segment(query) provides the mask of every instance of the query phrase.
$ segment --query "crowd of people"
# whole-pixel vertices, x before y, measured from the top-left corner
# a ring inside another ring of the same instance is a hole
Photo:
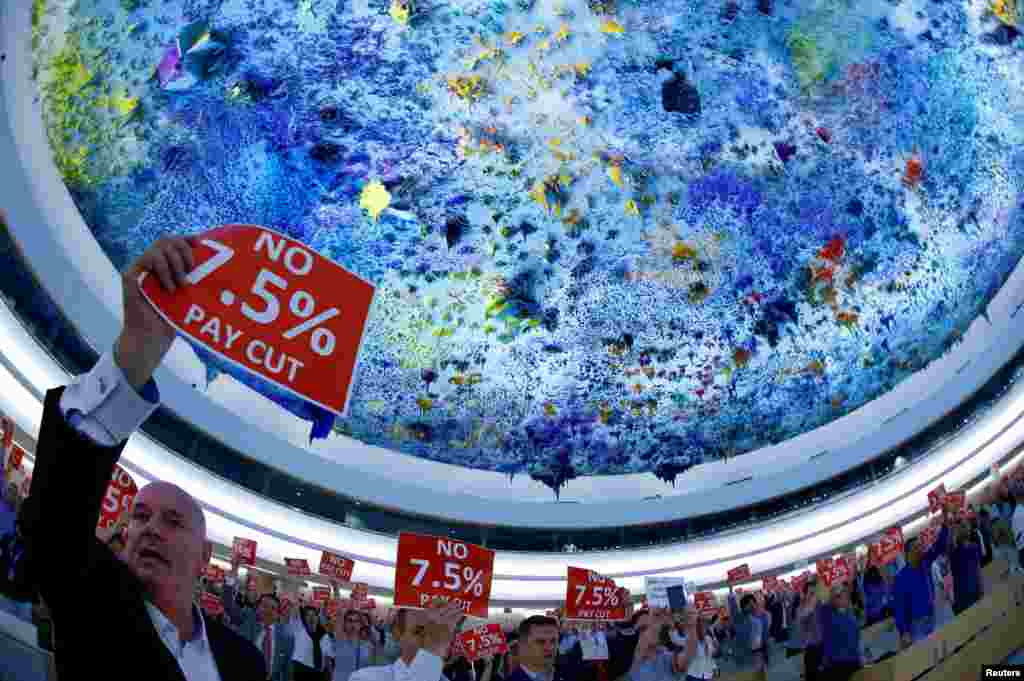
[[[892,616],[902,647],[911,646],[983,597],[982,567],[1002,556],[1019,570],[1024,553],[1024,481],[1018,477],[973,518],[943,510],[941,527],[930,541],[910,540],[895,561],[880,565],[854,564],[848,576],[828,584],[809,573],[798,593],[789,588],[748,593],[730,588],[726,608],[707,611],[631,608],[627,621],[586,626],[547,615],[526,617],[514,630],[506,625],[507,652],[471,662],[454,644],[465,619],[458,607],[436,603],[423,610],[398,608],[386,613],[341,609],[334,613],[308,602],[240,589],[237,563],[219,587],[208,587],[200,577],[212,554],[202,509],[184,489],[157,481],[139,491],[122,527],[106,532],[95,530],[104,492],[125,442],[160,402],[153,374],[174,340],[174,331],[140,296],[137,280],[142,271],[154,274],[168,291],[182,284],[192,264],[189,243],[182,239],[162,239],[124,275],[125,325],[117,344],[88,375],[47,394],[30,494],[24,500],[5,472],[0,515],[0,609],[39,626],[40,645],[54,652],[60,678],[75,678],[104,660],[102,653],[115,641],[117,664],[146,679],[316,681],[651,681],[669,678],[711,679],[723,668],[769,670],[776,655],[803,655],[804,679],[847,679],[866,662],[862,630]],[[206,615],[197,605],[202,589],[216,591],[224,613]]]

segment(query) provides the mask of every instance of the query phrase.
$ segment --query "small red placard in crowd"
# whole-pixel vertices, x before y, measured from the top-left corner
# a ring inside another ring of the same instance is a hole
[[[506,638],[499,624],[493,623],[476,627],[463,632],[459,636],[465,656],[470,662],[491,657],[498,654],[504,654],[508,652],[508,646]]]
[[[819,580],[827,586],[831,586],[832,580],[832,574],[833,560],[830,558],[825,558],[823,559],[819,559],[816,563],[816,570]]]
[[[312,588],[311,602],[317,605],[321,605],[327,602],[331,596],[331,587],[323,587],[317,586]]]
[[[955,491],[947,494],[944,501],[945,507],[951,511],[958,513],[963,513],[966,506],[966,495],[964,491]]]
[[[209,584],[219,584],[225,582],[225,572],[222,568],[208,563],[203,569],[203,576]]]
[[[947,493],[943,484],[940,485],[928,493],[929,509],[929,513],[935,513],[941,511],[943,501]]]
[[[849,581],[853,576],[851,567],[849,564],[847,557],[843,556],[835,560],[832,566],[830,583],[843,583]]]
[[[240,565],[244,565],[255,566],[256,558],[257,541],[249,539],[236,537],[233,539],[232,552],[233,558],[237,559]]]
[[[764,591],[771,593],[779,590],[779,581],[777,577],[769,575],[762,578],[762,583]]]
[[[212,616],[217,616],[224,612],[224,607],[220,598],[213,594],[208,592],[203,592],[201,595],[201,600],[200,605],[204,612]]]
[[[295,602],[290,596],[286,595],[282,595],[279,599],[280,605],[279,612],[282,616],[286,615],[291,607]]]
[[[303,559],[285,558],[284,561],[286,565],[288,574],[292,576],[309,576],[311,573],[307,560]]]
[[[797,576],[792,579],[792,586],[794,591],[798,594],[802,595],[804,587],[809,579],[809,573],[804,573]]]
[[[401,607],[426,608],[436,597],[445,602],[452,601],[460,605],[465,613],[483,618],[487,618],[495,552],[490,549],[453,539],[403,532],[399,537],[395,575],[395,605]]]
[[[880,566],[886,565],[896,560],[899,555],[903,552],[903,536],[901,528],[895,527],[888,529],[882,536],[879,542],[869,545],[869,561],[871,565]]]
[[[696,592],[694,595],[694,606],[698,613],[704,615],[714,613],[718,607],[715,601],[714,595],[710,592]]]
[[[355,600],[364,599],[368,596],[369,586],[367,583],[357,582],[352,584],[351,591],[351,598]]]
[[[566,619],[597,620],[609,620],[618,621],[626,619],[626,605],[623,592],[613,580],[588,569],[568,567],[566,602]]]
[[[341,599],[329,598],[324,604],[324,611],[328,618],[334,618],[337,614],[340,608]]]
[[[8,467],[13,470],[21,470],[25,450],[16,444],[12,444],[8,460]]]
[[[7,416],[3,416],[0,420],[0,431],[2,431],[2,440],[0,440],[0,445],[5,453],[10,452],[14,445],[15,425],[13,419]]]
[[[729,584],[736,584],[750,579],[751,575],[749,564],[744,564],[731,569],[727,573],[727,580]]]
[[[142,276],[141,291],[162,317],[178,330],[213,353],[295,395],[344,417],[364,331],[374,293],[374,286],[295,239],[261,226],[232,224],[216,228],[196,237],[193,252],[195,267],[187,277],[190,284],[168,294],[159,283],[157,276]]]
[[[138,491],[136,484],[128,472],[116,464],[101,506],[100,516],[97,526],[102,529],[108,529],[114,526],[123,513],[131,506]]]
[[[355,563],[352,560],[331,552],[323,551],[318,572],[322,575],[327,576],[342,581],[350,581]]]

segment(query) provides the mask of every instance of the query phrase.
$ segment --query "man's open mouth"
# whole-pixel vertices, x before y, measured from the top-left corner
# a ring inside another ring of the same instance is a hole
[[[159,562],[165,565],[169,565],[169,561],[161,554],[151,549],[142,549],[138,554],[140,560],[147,559],[151,559]]]

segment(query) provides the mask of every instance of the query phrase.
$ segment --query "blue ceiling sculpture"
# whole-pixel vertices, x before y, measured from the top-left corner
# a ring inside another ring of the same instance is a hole
[[[235,377],[311,423],[314,438],[336,431],[418,457],[540,479],[556,489],[575,476],[651,471],[667,481],[696,463],[744,453],[807,432],[869,402],[950,349],[997,291],[1024,252],[1024,222],[1019,195],[1024,181],[1024,49],[1011,3],[971,17],[966,3],[817,1],[405,0],[163,2],[78,0],[70,6],[36,0],[33,21],[36,68],[54,158],[91,231],[119,267],[161,235],[240,221],[278,227],[378,286],[348,419],[342,420],[242,375]],[[201,352],[211,380],[234,369]]]

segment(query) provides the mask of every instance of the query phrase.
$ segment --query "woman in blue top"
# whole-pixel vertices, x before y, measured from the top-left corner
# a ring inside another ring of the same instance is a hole
[[[957,527],[954,545],[950,555],[951,570],[953,579],[954,595],[953,611],[956,616],[973,605],[979,600],[982,594],[981,567],[982,557],[982,550],[979,544],[975,541],[976,536],[967,524],[962,524]]]
[[[863,666],[861,649],[860,626],[851,604],[850,593],[847,585],[843,583],[836,583],[831,586],[830,603],[817,605],[817,614],[822,637],[822,677],[834,681],[845,681]]]
[[[862,589],[865,614],[865,626],[870,626],[885,619],[887,615],[886,611],[889,597],[889,589],[879,570],[876,566],[871,566],[864,576]]]

